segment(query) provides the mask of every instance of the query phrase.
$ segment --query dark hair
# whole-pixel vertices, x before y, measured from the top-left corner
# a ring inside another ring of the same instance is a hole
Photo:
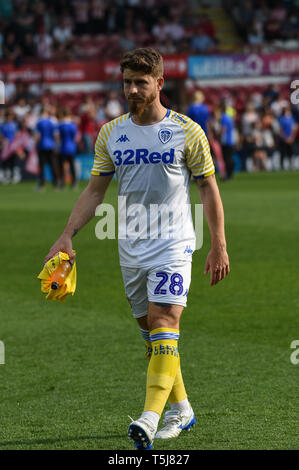
[[[152,48],[149,47],[145,48],[139,48],[125,53],[120,62],[120,67],[122,74],[126,68],[131,70],[144,72],[146,74],[151,75],[156,78],[163,76],[164,69],[163,65],[163,61],[162,57],[159,52]]]

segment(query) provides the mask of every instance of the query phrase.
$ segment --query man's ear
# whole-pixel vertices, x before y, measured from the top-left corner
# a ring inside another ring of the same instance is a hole
[[[164,79],[163,77],[159,77],[157,80],[158,91],[161,91],[163,87],[164,83]]]

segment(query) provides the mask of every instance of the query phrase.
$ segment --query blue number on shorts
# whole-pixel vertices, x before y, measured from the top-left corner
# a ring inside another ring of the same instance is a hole
[[[166,289],[161,289],[161,288],[168,280],[168,274],[164,272],[157,272],[156,275],[157,278],[161,277],[162,279],[156,287],[154,291],[154,294],[158,295],[159,294],[166,294]]]
[[[178,273],[173,273],[170,279],[171,283],[170,282],[169,288],[170,292],[174,295],[181,295],[183,292],[183,279],[182,275]],[[175,287],[178,287],[178,289],[175,289]]]
[[[181,274],[177,273],[173,273],[171,277],[170,278],[170,283],[169,288],[170,292],[174,295],[181,295],[183,292],[183,278]],[[168,281],[168,274],[164,272],[159,272],[155,275],[159,278],[163,278],[162,279],[156,287],[153,293],[157,295],[162,294],[166,294],[168,290],[160,288]]]

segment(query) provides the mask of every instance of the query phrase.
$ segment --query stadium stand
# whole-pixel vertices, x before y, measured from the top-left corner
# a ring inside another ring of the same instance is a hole
[[[117,64],[124,51],[137,47],[149,46],[157,48],[163,55],[187,61],[189,57],[196,56],[211,58],[229,54],[272,53],[298,50],[299,32],[299,8],[296,1],[289,0],[277,2],[267,0],[259,1],[219,0],[182,2],[178,0],[112,0],[54,0],[50,3],[42,0],[0,0],[0,66],[1,78],[5,83],[5,105],[0,108],[0,123],[1,179],[3,183],[16,182],[33,173],[31,156],[34,152],[34,139],[35,129],[42,107],[48,107],[53,118],[57,120],[65,108],[69,108],[78,127],[78,153],[92,155],[93,145],[100,126],[108,120],[126,111]],[[245,171],[258,170],[260,166],[254,164],[256,149],[262,146],[266,155],[266,169],[281,169],[279,152],[284,124],[281,117],[290,100],[290,83],[294,78],[294,72],[282,77],[278,71],[276,75],[254,79],[228,77],[216,80],[197,80],[186,74],[183,80],[179,75],[171,80],[163,98],[166,105],[185,113],[192,102],[195,90],[202,89],[210,114],[210,131],[213,139],[221,140],[221,135],[214,130],[220,127],[214,110],[223,101],[235,125],[235,167]],[[63,69],[65,65],[79,62],[95,73],[97,67],[101,68],[104,59],[112,71],[107,79],[85,82],[67,80],[56,83],[51,74],[56,72],[47,68],[47,77],[33,79],[38,68],[55,64]],[[292,152],[295,157],[299,155],[298,144],[298,103],[290,106],[293,122],[288,122],[293,132]],[[291,162],[286,158],[283,162],[283,168],[296,168],[298,157]],[[18,72],[28,66],[33,77],[24,76],[18,79]],[[249,131],[244,123],[248,117],[249,109],[251,113]],[[18,138],[20,132],[27,133],[27,140]],[[19,139],[19,147],[15,148],[13,144],[15,138]],[[215,155],[217,169],[222,168]],[[185,71],[180,64],[180,73]]]

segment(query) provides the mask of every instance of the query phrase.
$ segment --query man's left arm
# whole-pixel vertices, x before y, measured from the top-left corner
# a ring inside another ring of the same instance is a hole
[[[229,258],[226,249],[226,241],[224,223],[224,213],[223,206],[215,176],[214,174],[205,178],[196,179],[200,194],[202,204],[209,228],[211,241],[211,247],[206,261],[205,270],[205,274],[210,273],[210,286],[215,285],[225,277],[227,276],[230,270],[229,265]]]

